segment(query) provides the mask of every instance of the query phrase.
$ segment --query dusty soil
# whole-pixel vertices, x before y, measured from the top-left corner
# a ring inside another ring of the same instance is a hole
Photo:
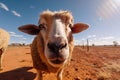
[[[73,56],[71,60],[71,64],[67,67],[66,66],[65,71],[63,75],[63,80],[120,80],[120,47],[105,46],[103,47],[90,47],[90,48],[89,52],[86,52],[86,48],[84,49],[81,48],[83,47],[75,47],[73,52]],[[7,51],[5,53],[3,63],[3,69],[4,70],[0,71],[0,80],[34,80],[36,75],[36,71],[32,66],[32,62],[30,54],[30,47],[28,46],[18,47],[12,46],[14,47],[8,47]],[[52,74],[44,74],[44,80],[56,80],[55,76],[51,73]]]

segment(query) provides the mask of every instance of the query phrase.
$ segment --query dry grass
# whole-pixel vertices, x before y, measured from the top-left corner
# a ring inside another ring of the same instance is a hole
[[[116,72],[114,73],[118,72],[119,74],[120,70],[120,63],[119,65],[118,61],[109,61],[108,63],[104,63],[104,67],[101,68],[102,70],[98,72],[98,80],[119,80],[115,78],[113,78],[113,73]]]
[[[111,78],[111,73],[109,72],[103,71],[99,71],[98,76],[98,80],[107,80]]]
[[[116,61],[112,61],[108,63],[106,63],[104,64],[106,68],[110,70],[112,72],[120,72],[120,63],[117,63],[117,61],[115,62]]]

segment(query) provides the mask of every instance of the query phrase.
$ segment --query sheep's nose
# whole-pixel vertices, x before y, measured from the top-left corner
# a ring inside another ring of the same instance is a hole
[[[60,44],[56,43],[48,43],[48,45],[47,45],[51,52],[58,53],[59,51],[60,50],[66,47],[67,45],[67,43],[58,43]]]

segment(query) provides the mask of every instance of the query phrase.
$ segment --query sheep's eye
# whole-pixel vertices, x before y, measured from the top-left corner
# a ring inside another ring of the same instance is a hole
[[[45,29],[46,29],[45,24],[40,24],[39,27],[40,30]]]
[[[69,27],[72,28],[72,24],[69,24]]]

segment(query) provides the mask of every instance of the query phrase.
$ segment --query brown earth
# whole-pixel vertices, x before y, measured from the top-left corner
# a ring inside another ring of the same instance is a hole
[[[63,80],[120,80],[120,47],[105,46],[103,47],[90,47],[90,48],[89,52],[86,52],[86,48],[84,49],[83,49],[80,47],[75,47],[74,49],[73,56],[71,60],[71,64],[67,67],[66,66],[65,71],[63,75]],[[36,75],[36,71],[32,66],[32,62],[30,54],[30,47],[28,46],[19,47],[12,46],[14,47],[8,47],[7,51],[5,53],[3,63],[3,69],[4,70],[0,71],[0,80],[34,80]],[[44,74],[44,80],[56,80],[55,76],[51,73],[52,74]]]

